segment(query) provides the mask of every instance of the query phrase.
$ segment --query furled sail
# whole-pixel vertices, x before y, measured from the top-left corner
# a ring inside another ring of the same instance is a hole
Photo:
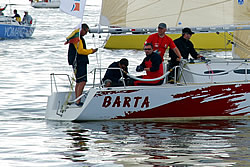
[[[187,26],[191,27],[204,26],[212,26],[232,24],[245,23],[249,22],[249,0],[182,0],[103,0],[102,7],[100,22],[101,25],[109,26],[132,27],[140,28],[141,27],[155,27],[161,22],[167,23],[169,27],[182,27]],[[234,11],[239,8],[247,8],[248,12],[237,14],[238,11]]]

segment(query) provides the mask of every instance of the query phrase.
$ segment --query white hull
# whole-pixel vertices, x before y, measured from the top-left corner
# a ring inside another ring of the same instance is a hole
[[[37,8],[59,8],[60,4],[60,1],[57,1],[53,2],[32,2],[31,5],[32,7]]]
[[[191,86],[167,87],[169,86],[147,87],[140,87],[121,89],[116,88],[111,90],[105,90],[91,89],[88,95],[83,107],[71,106],[64,111],[62,109],[62,105],[65,101],[68,94],[67,92],[63,93],[56,93],[49,97],[48,102],[49,100],[46,116],[47,119],[54,120],[73,121],[96,120],[123,119],[140,119],[145,118],[149,119],[156,118],[193,117],[231,116],[244,116],[249,115],[250,93],[250,84],[248,83],[240,84],[218,85]],[[236,89],[244,89],[244,92],[237,92]]]
[[[218,62],[209,64],[205,63],[186,64],[184,68],[193,72],[184,71],[181,75],[185,76],[180,79],[179,84],[165,84],[158,86],[131,86],[127,87],[97,88],[90,88],[82,98],[83,106],[79,107],[72,105],[67,105],[67,101],[75,100],[74,93],[55,91],[48,99],[46,114],[46,119],[52,120],[69,121],[101,120],[120,119],[129,119],[186,118],[195,117],[193,118],[219,117],[250,116],[250,69],[246,68],[250,65],[241,61],[232,62]],[[209,71],[214,73],[225,71],[225,74],[217,76],[198,76],[194,73],[205,74]],[[241,72],[247,72],[245,74]]]

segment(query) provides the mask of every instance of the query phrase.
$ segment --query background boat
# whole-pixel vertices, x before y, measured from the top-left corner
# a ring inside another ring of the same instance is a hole
[[[59,8],[60,4],[60,0],[34,0],[34,1],[32,0],[31,2],[31,6],[35,8]]]
[[[17,22],[15,18],[13,16],[8,16],[0,15],[0,39],[16,39],[27,38],[31,37],[35,29],[35,25],[36,23],[34,19],[33,18],[33,23],[30,25],[22,23]],[[10,6],[9,12],[11,13],[8,15],[11,15],[12,11],[11,10],[11,6],[15,5],[17,4],[7,4],[7,6]]]
[[[31,37],[35,29],[35,26],[24,25],[20,25],[16,20],[10,17],[0,16],[0,38],[3,39],[14,39],[27,38]]]

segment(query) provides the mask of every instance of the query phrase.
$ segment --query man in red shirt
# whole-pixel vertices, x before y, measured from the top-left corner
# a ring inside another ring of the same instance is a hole
[[[180,61],[181,57],[181,54],[179,50],[176,46],[172,39],[165,34],[167,27],[165,23],[160,23],[158,26],[158,33],[155,33],[149,36],[148,38],[145,42],[145,44],[148,43],[152,43],[153,45],[154,51],[159,52],[157,53],[161,55],[162,61],[164,61],[163,57],[167,48],[170,47],[175,53],[175,54],[179,57],[175,60]]]

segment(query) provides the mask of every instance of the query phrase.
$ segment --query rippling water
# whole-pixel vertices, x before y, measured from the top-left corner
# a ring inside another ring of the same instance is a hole
[[[0,63],[0,93],[0,165],[7,167],[62,166],[138,166],[235,166],[250,166],[249,150],[250,146],[250,120],[227,120],[174,122],[112,121],[104,121],[79,123],[46,121],[44,117],[47,97],[50,93],[50,86],[49,73],[71,73],[71,68],[67,63],[67,46],[63,45],[66,37],[80,21],[79,19],[69,16],[56,9],[34,9],[25,1],[11,1],[11,3],[23,4],[12,6],[12,11],[15,7],[22,17],[24,8],[36,19],[36,29],[31,39],[13,40],[0,40]],[[129,57],[130,65],[129,69],[133,73],[135,67],[144,57],[143,51],[129,50],[109,50],[100,48],[98,54],[90,56],[89,72],[101,61],[103,67],[107,67],[110,63],[123,57]],[[97,25],[100,6],[100,0],[87,1],[84,21],[91,26]],[[101,47],[106,38],[105,35],[92,37],[89,33],[86,37],[88,47]],[[209,51],[202,53],[207,56],[231,54],[230,53]]]

